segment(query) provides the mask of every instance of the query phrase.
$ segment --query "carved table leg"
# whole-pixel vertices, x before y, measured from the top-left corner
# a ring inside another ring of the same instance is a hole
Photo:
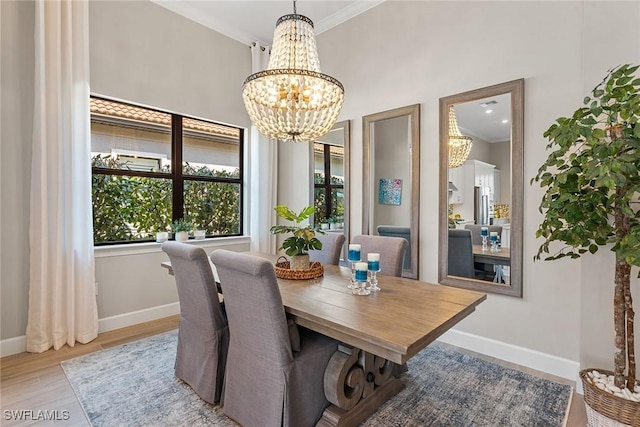
[[[331,358],[325,371],[324,382],[325,395],[332,405],[327,408],[317,426],[356,426],[377,410],[381,404],[400,391],[405,386],[394,374],[397,369],[397,365],[385,359],[359,349],[340,344],[338,349]]]

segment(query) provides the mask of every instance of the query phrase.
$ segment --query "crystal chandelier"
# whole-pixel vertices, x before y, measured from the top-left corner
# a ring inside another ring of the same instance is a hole
[[[449,156],[449,168],[456,168],[462,165],[466,160],[471,150],[473,141],[471,137],[462,135],[458,127],[454,111],[454,107],[450,105],[449,112],[449,142],[448,146]]]
[[[242,94],[244,103],[251,120],[261,133],[272,138],[287,141],[314,141],[329,132],[337,119],[343,102],[344,92],[342,84],[333,77],[321,73],[317,51],[312,21],[305,16],[297,14],[294,0],[294,13],[279,18],[274,32],[273,45],[267,69],[249,76],[244,82]]]

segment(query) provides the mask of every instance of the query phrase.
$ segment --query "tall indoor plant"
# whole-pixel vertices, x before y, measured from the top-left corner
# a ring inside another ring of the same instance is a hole
[[[634,315],[630,286],[631,269],[640,265],[640,124],[640,79],[637,75],[638,66],[626,64],[610,70],[604,79],[584,101],[584,106],[575,111],[571,117],[558,119],[543,135],[551,142],[546,146],[551,152],[532,180],[547,188],[539,208],[545,217],[535,235],[545,238],[534,259],[539,259],[546,253],[545,260],[553,260],[565,257],[577,258],[586,253],[594,253],[602,246],[610,247],[615,254],[614,305],[615,346],[613,379],[615,386],[633,393],[636,383],[636,365],[634,349]],[[640,421],[640,403],[633,402],[630,416],[633,424]],[[550,244],[553,240],[567,244],[555,253],[549,254]],[[631,424],[628,419],[622,421]]]
[[[292,236],[285,239],[279,249],[285,251],[285,253],[291,257],[291,269],[296,270],[305,270],[309,269],[309,258],[308,251],[322,249],[322,243],[315,237],[316,229],[309,224],[302,227],[301,223],[309,218],[314,212],[314,206],[307,206],[298,213],[283,205],[279,205],[274,208],[277,216],[293,223],[292,225],[273,225],[270,230],[272,234],[279,234],[292,233]]]

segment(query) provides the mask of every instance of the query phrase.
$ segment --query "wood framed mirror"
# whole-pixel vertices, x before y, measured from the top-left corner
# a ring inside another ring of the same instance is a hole
[[[420,125],[420,104],[408,106],[364,116],[363,123],[363,233],[373,235],[389,235],[403,237],[409,241],[409,250],[405,257],[402,277],[418,279],[419,193]]]
[[[310,204],[314,206],[315,210],[313,221],[314,225],[327,233],[341,233],[345,235],[345,244],[340,258],[346,259],[346,250],[349,239],[349,181],[350,125],[349,119],[335,123],[331,130],[312,145],[310,164],[312,177],[310,193],[311,197]]]
[[[524,78],[442,98],[439,104],[440,120],[439,239],[439,283],[446,285],[493,293],[522,297],[522,260],[523,198]],[[455,160],[457,149],[449,144],[455,139],[450,133],[473,140],[472,147],[465,161]],[[482,244],[482,227],[487,233],[486,246]]]

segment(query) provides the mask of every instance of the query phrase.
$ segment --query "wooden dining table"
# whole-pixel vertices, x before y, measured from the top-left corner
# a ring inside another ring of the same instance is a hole
[[[488,264],[510,266],[510,248],[501,248],[499,252],[493,252],[488,248],[483,250],[481,245],[473,245],[473,251],[474,261],[476,262]]]
[[[346,267],[324,265],[324,275],[318,279],[302,280],[277,279],[286,314],[299,325],[333,338],[341,343],[326,368],[324,382],[325,394],[330,403],[317,426],[355,426],[377,410],[381,404],[405,387],[399,376],[406,368],[405,362],[475,310],[476,306],[486,299],[487,294],[403,278],[378,275],[380,291],[367,295],[354,295],[347,287],[351,277],[351,270]],[[278,255],[251,253],[276,262]],[[163,262],[162,266],[172,272],[170,262]]]

